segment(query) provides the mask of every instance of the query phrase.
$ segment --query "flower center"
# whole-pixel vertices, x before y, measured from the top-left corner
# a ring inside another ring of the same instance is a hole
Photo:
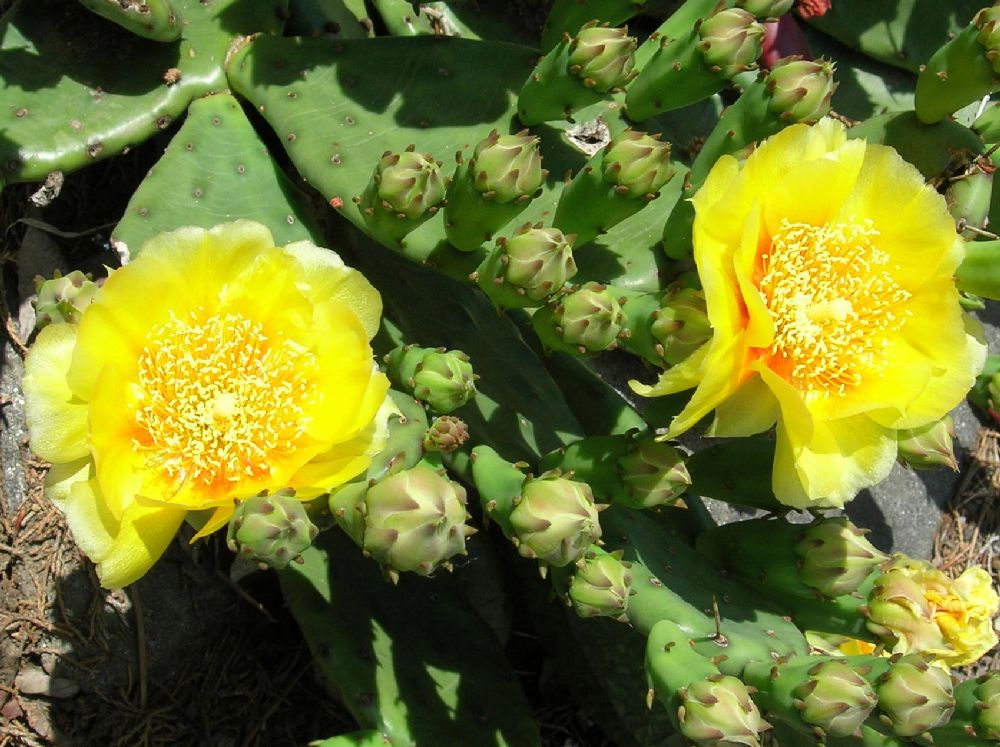
[[[775,336],[768,350],[785,371],[790,383],[802,392],[842,393],[861,383],[865,375],[880,368],[880,353],[887,344],[887,335],[901,328],[910,312],[898,307],[911,297],[889,274],[890,256],[875,245],[878,233],[870,221],[818,226],[784,220],[772,239],[769,250],[762,255],[762,274],[758,287],[775,324]]]
[[[148,465],[181,482],[192,480],[207,488],[226,489],[239,480],[261,478],[269,473],[271,457],[293,451],[305,432],[303,414],[308,396],[309,357],[306,350],[286,339],[268,337],[262,324],[236,314],[199,315],[194,313],[187,320],[174,317],[151,331],[147,346],[140,357],[138,374],[139,402],[135,419],[142,433],[134,443],[147,454]]]

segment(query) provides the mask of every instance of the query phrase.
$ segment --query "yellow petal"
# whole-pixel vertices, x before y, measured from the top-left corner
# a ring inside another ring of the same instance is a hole
[[[708,357],[712,340],[701,346],[678,364],[661,373],[656,384],[650,385],[644,384],[636,380],[630,380],[629,385],[636,394],[646,397],[662,396],[675,393],[696,387],[703,377],[705,361]]]
[[[205,523],[191,539],[190,542],[193,543],[197,540],[209,535],[220,529],[228,523],[235,510],[235,506],[231,501],[229,504],[217,507]]]
[[[707,344],[712,348],[706,357],[703,369],[703,377],[694,394],[683,411],[674,418],[667,433],[667,438],[674,438],[688,430],[737,390],[750,374],[742,362],[746,352],[741,338],[739,336],[717,342],[715,338]]]
[[[70,462],[89,455],[87,435],[87,403],[72,393],[66,380],[77,336],[77,325],[63,323],[50,325],[41,331],[26,358],[23,383],[26,416],[30,432],[30,446],[33,452],[43,459],[53,463]]]
[[[308,242],[296,242],[285,247],[284,251],[296,259],[302,267],[301,291],[315,304],[328,300],[338,301],[349,307],[362,323],[370,340],[378,332],[382,310],[381,296],[361,273],[346,266],[341,258],[333,251],[317,247]]]
[[[759,375],[753,375],[727,399],[717,406],[714,422],[706,435],[718,437],[745,437],[766,431],[775,424],[778,414],[778,404],[774,396]]]

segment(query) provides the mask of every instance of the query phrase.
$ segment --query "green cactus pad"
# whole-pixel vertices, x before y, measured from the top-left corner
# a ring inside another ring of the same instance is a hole
[[[513,109],[513,92],[531,67],[531,51],[514,45],[420,36],[412,38],[381,38],[369,40],[285,39],[258,37],[233,55],[227,68],[232,87],[254,104],[277,133],[302,177],[322,193],[332,206],[362,230],[367,230],[360,208],[352,199],[363,194],[378,160],[386,149],[400,151],[410,144],[443,160],[461,149],[472,146],[494,128],[507,132]],[[437,249],[442,255],[456,254],[446,242],[442,217],[438,215],[407,236],[402,250],[409,258],[427,262]],[[488,58],[489,66],[468,65],[469,58]],[[474,266],[458,274],[467,276]],[[441,106],[442,96],[451,103]]]
[[[139,36],[162,42],[174,41],[180,38],[184,22],[170,0],[146,0],[124,3],[117,0],[79,0],[83,5],[95,13],[108,19]]]
[[[319,234],[306,201],[268,154],[237,100],[228,94],[215,94],[194,101],[183,124],[160,159],[136,190],[112,236],[129,247],[133,255],[151,236],[184,225],[208,227],[238,219],[252,219],[267,225],[279,246],[301,240],[318,241]]]
[[[373,35],[374,27],[367,13],[364,0],[290,0],[289,9],[290,17],[286,24],[285,33],[289,35],[304,36],[314,36],[323,35],[335,38],[366,38]]]
[[[324,532],[302,557],[305,562],[282,571],[279,576],[285,598],[309,645],[324,679],[364,729],[373,729],[385,735],[391,745],[402,747],[421,745],[481,745],[485,747],[539,747],[540,739],[530,708],[492,633],[461,595],[459,581],[446,577],[428,579],[406,574],[396,586],[384,582],[376,564],[365,559],[347,537],[338,532]]]
[[[70,172],[119,153],[170,126],[193,98],[226,87],[222,64],[229,45],[236,36],[256,32],[275,33],[280,31],[279,13],[287,8],[287,0],[272,0],[252,5],[236,0],[223,0],[206,4],[196,0],[175,0],[176,11],[187,21],[182,41],[167,44],[144,40],[91,13],[77,3],[60,0],[21,2],[0,22],[0,97],[6,103],[0,115],[0,171],[8,182],[38,180],[55,170]]]

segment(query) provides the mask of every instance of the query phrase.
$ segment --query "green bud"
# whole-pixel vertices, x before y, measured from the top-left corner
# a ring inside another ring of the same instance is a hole
[[[601,535],[598,512],[590,486],[585,483],[561,477],[557,471],[545,473],[536,478],[527,478],[522,487],[522,494],[515,502],[515,507],[510,515],[510,522],[516,536],[516,544],[521,555],[528,558],[535,558],[552,566],[561,567],[576,562]]]
[[[995,741],[1000,740],[1000,673],[994,671],[982,677],[978,682],[975,692],[977,703],[976,727],[986,738]]]
[[[461,485],[450,480],[428,465],[419,465],[386,477],[368,489],[363,504],[364,523],[363,544],[364,551],[382,565],[396,572],[413,571],[421,575],[430,575],[439,567],[451,568],[447,562],[453,556],[466,553],[465,541],[475,530],[464,523],[469,516],[466,510],[466,491]]]
[[[555,307],[553,317],[559,334],[564,341],[585,351],[595,352],[613,348],[616,344],[617,338],[624,328],[625,315],[618,300],[606,286],[590,281],[580,288],[562,297]]]
[[[470,164],[475,188],[487,198],[502,204],[518,200],[527,202],[543,184],[548,172],[541,168],[541,157],[538,137],[529,135],[527,129],[515,135],[500,135],[494,129],[490,135],[476,146]]]
[[[681,702],[677,715],[681,733],[700,747],[736,747],[740,745],[747,747],[760,747],[759,736],[761,730],[768,727],[750,696],[745,684],[734,676],[716,674],[680,689],[677,694]]]
[[[603,154],[602,165],[605,181],[614,184],[616,193],[635,199],[652,199],[657,195],[659,190],[675,173],[670,161],[671,147],[670,143],[659,141],[659,134],[651,135],[630,129],[622,132],[611,141]]]
[[[832,517],[818,520],[806,528],[794,548],[800,560],[800,577],[803,582],[828,597],[834,597],[855,592],[876,568],[889,560],[888,556],[877,549],[864,537],[865,533],[845,517]]]
[[[438,210],[444,200],[450,180],[443,175],[440,162],[436,162],[431,155],[415,153],[411,144],[401,155],[387,150],[379,160],[371,180],[362,197],[357,200],[363,216],[371,231],[386,238],[400,239],[422,222],[433,216]]]
[[[728,78],[745,71],[756,67],[756,61],[761,56],[764,33],[764,28],[755,18],[753,13],[737,8],[723,9],[702,22],[698,30],[701,41],[699,47],[706,63],[710,69]]]
[[[737,6],[746,10],[758,18],[767,19],[775,19],[785,14],[794,5],[794,0],[737,0]]]
[[[797,57],[787,57],[777,61],[767,77],[765,85],[771,96],[769,106],[781,119],[793,123],[815,123],[829,112],[832,95],[838,85],[832,80],[835,67],[832,62],[824,59],[814,60],[807,60]]]
[[[585,86],[599,92],[613,92],[625,86],[636,74],[633,70],[637,45],[636,39],[627,35],[627,28],[612,28],[587,24],[569,44],[568,72],[581,78]]]
[[[469,439],[468,425],[462,420],[454,416],[444,415],[436,417],[424,434],[423,446],[426,451],[433,452],[450,453],[464,445]]]
[[[658,343],[657,351],[668,364],[677,365],[712,337],[712,329],[708,319],[705,300],[703,291],[674,285],[667,291],[662,300],[660,309],[654,313],[651,333]]]
[[[897,735],[905,737],[916,736],[948,722],[955,708],[954,688],[951,677],[945,669],[931,665],[919,654],[914,653],[895,658],[892,667],[881,677],[877,686],[878,705],[883,714],[883,719]]]
[[[245,558],[276,569],[283,569],[311,545],[318,531],[315,525],[311,522],[301,501],[294,497],[294,490],[285,489],[272,494],[260,494],[238,504],[230,520],[227,532],[227,542],[229,549]]]
[[[945,466],[957,471],[958,467],[954,452],[953,439],[955,434],[953,420],[947,415],[941,420],[919,428],[897,431],[898,453],[900,459],[908,466],[919,469],[927,469]]]
[[[571,578],[568,593],[570,603],[580,617],[609,617],[621,622],[627,622],[627,611],[629,598],[632,593],[632,575],[630,571],[631,564],[620,560],[620,554],[611,554],[600,551],[587,553]]]
[[[504,251],[502,259],[506,266],[505,279],[511,284],[521,289],[531,299],[540,300],[560,290],[566,282],[576,274],[577,270],[572,251],[575,235],[566,236],[558,228],[542,228],[540,224],[533,226],[526,224],[509,239],[499,239],[498,243]]]
[[[803,721],[819,728],[833,736],[847,736],[856,732],[875,707],[877,700],[874,690],[868,681],[844,662],[835,659],[819,663],[810,669],[808,678],[795,688],[796,707]]]
[[[57,270],[55,276],[47,281],[39,276],[35,278],[37,298],[34,303],[36,310],[36,328],[40,329],[51,323],[79,323],[81,315],[94,299],[99,287],[91,278],[79,271],[73,271],[63,276]]]
[[[445,414],[469,402],[476,395],[475,376],[467,355],[459,350],[447,351],[443,348],[433,349],[414,346],[400,346],[391,351],[385,358],[389,375],[393,382],[409,389],[414,398],[426,403],[429,408],[438,413]]]
[[[634,508],[648,508],[659,505],[673,505],[678,503],[680,497],[691,483],[691,478],[686,467],[683,454],[667,443],[650,438],[644,438],[635,442],[627,453],[619,459],[618,464],[624,485]]]
[[[1000,7],[994,5],[980,10],[975,17],[973,22],[979,30],[976,39],[984,48],[985,55],[995,73],[1000,75]]]

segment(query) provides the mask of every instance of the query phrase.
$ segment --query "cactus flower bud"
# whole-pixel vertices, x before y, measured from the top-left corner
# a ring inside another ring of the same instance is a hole
[[[571,74],[579,76],[586,87],[602,93],[621,89],[636,75],[633,71],[637,42],[635,38],[627,35],[627,28],[611,28],[588,23],[570,43],[568,62],[568,70]]]
[[[660,141],[658,135],[654,136],[630,129],[623,132],[611,141],[603,154],[602,165],[605,181],[615,184],[617,193],[634,199],[655,197],[659,190],[675,173],[670,161],[671,147],[670,143]]]
[[[891,668],[881,677],[877,686],[878,705],[892,729],[899,736],[910,737],[922,734],[949,721],[955,707],[954,691],[951,676],[943,668],[932,666],[919,654],[911,653],[895,660]]]
[[[368,489],[363,502],[364,523],[363,550],[381,564],[396,572],[413,571],[421,575],[429,575],[455,555],[465,554],[465,538],[476,531],[465,524],[467,518],[465,489],[425,463],[386,477]]]
[[[832,517],[819,520],[806,528],[794,549],[801,560],[800,577],[803,582],[829,597],[834,597],[855,592],[876,567],[888,561],[889,557],[874,547],[865,537],[863,532],[845,517]]]
[[[683,454],[667,443],[650,438],[644,438],[636,442],[627,454],[621,457],[618,462],[622,480],[633,506],[637,508],[647,508],[659,505],[674,505],[692,482],[686,467]]]
[[[318,531],[315,525],[311,522],[301,501],[294,497],[294,491],[286,489],[272,494],[260,494],[238,504],[230,520],[227,533],[227,542],[229,549],[245,558],[276,569],[282,569],[311,545]]]
[[[662,298],[660,309],[654,313],[651,333],[658,343],[657,351],[668,364],[677,365],[712,337],[712,329],[707,315],[704,291],[673,285]]]
[[[758,18],[769,19],[775,19],[785,14],[794,4],[794,0],[737,0],[737,6],[749,12]]]
[[[834,659],[819,663],[810,669],[808,678],[795,688],[796,707],[805,722],[818,727],[832,736],[845,736],[855,733],[875,707],[877,700],[875,692],[868,681],[843,661]]]
[[[624,328],[625,316],[620,304],[606,285],[589,282],[580,288],[564,296],[555,307],[553,316],[558,332],[564,341],[587,351],[596,352],[614,347],[618,336]]]
[[[745,684],[736,677],[718,674],[696,682],[678,691],[680,702],[677,717],[681,733],[697,745],[719,745],[759,747],[759,733],[768,726],[750,696]]]
[[[974,663],[998,642],[992,621],[998,610],[1000,600],[993,588],[990,574],[980,567],[968,568],[954,581],[927,562],[897,555],[876,581],[870,593],[866,610],[867,626],[894,653],[918,652],[929,656],[937,663],[953,667]]]
[[[522,493],[510,515],[510,523],[515,533],[519,552],[523,557],[534,558],[553,566],[560,567],[576,562],[601,535],[598,512],[590,486],[585,483],[561,477],[557,471],[545,473],[538,477],[526,479],[522,487]]]
[[[548,173],[542,168],[538,137],[527,134],[527,130],[513,135],[500,135],[495,129],[475,147],[470,166],[475,188],[485,196],[499,203],[507,203],[516,200],[528,201],[542,185]]]
[[[435,161],[432,156],[418,153],[411,146],[402,153],[384,152],[378,163],[371,180],[362,197],[357,201],[366,222],[374,234],[393,239],[400,239],[422,222],[435,214],[444,200],[450,180],[443,174],[440,163]]]
[[[755,20],[754,13],[738,8],[723,9],[702,22],[698,30],[701,40],[699,46],[706,64],[712,70],[728,78],[746,70],[756,67],[756,61],[761,55],[765,28]]]
[[[575,235],[565,236],[560,229],[526,225],[510,238],[499,242],[504,251],[503,260],[506,265],[505,277],[507,282],[524,290],[526,296],[534,300],[540,300],[560,290],[566,282],[576,274],[577,269],[572,252]]]
[[[950,416],[946,416],[940,420],[917,429],[897,431],[898,453],[900,459],[909,466],[920,470],[945,466],[957,471],[958,465],[954,452],[953,442],[954,434],[954,423]]]
[[[57,271],[53,279],[45,280],[39,276],[35,278],[37,298],[35,302],[36,314],[36,329],[40,329],[49,324],[63,322],[78,323],[85,308],[90,305],[99,286],[85,274],[79,271],[73,271],[63,276]]]
[[[425,403],[432,411],[442,414],[448,413],[470,401],[476,395],[475,376],[468,356],[460,350],[447,351],[443,348],[433,349],[414,346],[400,346],[391,351],[385,358],[389,375],[394,382],[409,389],[413,397]]]
[[[469,432],[467,424],[462,420],[454,416],[445,415],[436,417],[424,434],[423,446],[426,451],[433,452],[450,453],[464,445],[469,440]]]
[[[983,46],[985,55],[995,73],[1000,75],[1000,7],[994,5],[980,10],[974,18],[973,22],[979,30],[976,36],[977,41]]]
[[[977,703],[976,708],[977,712],[976,727],[986,738],[995,741],[1000,741],[1000,673],[993,671],[979,680],[975,692]]]
[[[833,63],[825,59],[809,60],[793,57],[788,57],[776,61],[766,80],[766,87],[771,95],[769,107],[782,119],[790,123],[815,123],[828,113],[832,96],[837,86],[833,79],[835,67]]]
[[[632,576],[629,563],[621,561],[619,555],[602,552],[587,552],[571,579],[568,594],[570,602],[580,617],[609,617],[621,622],[627,622],[627,611],[629,598],[632,593]]]

